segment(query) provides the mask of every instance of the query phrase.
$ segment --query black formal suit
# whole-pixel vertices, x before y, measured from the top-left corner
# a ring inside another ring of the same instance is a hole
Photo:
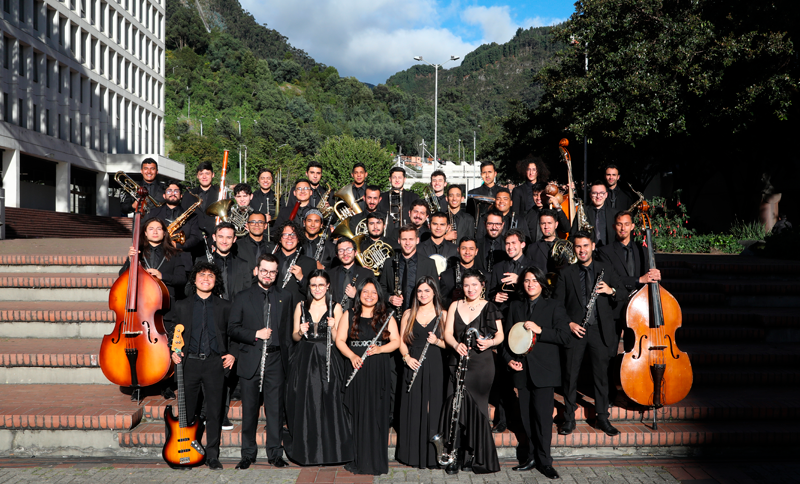
[[[389,228],[394,227],[395,229],[402,225],[409,223],[408,213],[413,202],[419,199],[419,196],[415,193],[411,191],[403,189],[401,192],[402,204],[401,208],[402,222],[398,223],[389,215]],[[385,214],[391,214],[390,207],[390,194],[392,190],[389,190],[381,193],[382,198],[377,207],[377,210]],[[387,229],[387,236],[389,232],[389,229]]]
[[[413,279],[413,284],[408,280],[409,285],[414,285],[422,276],[430,276],[436,281],[438,287],[438,274],[435,263],[433,260],[417,251],[415,254],[417,260],[416,273]],[[379,282],[387,298],[395,294],[395,277],[394,258],[390,258],[384,262],[379,279]],[[409,301],[415,296],[406,292],[404,295],[403,307],[401,311],[409,308]],[[400,264],[404,264],[404,256],[399,254]],[[402,285],[402,278],[400,282]]]
[[[366,219],[366,217],[372,212],[368,212],[365,210],[361,210],[363,211],[351,217],[348,225],[352,233],[356,235],[357,227],[361,221]],[[384,220],[385,227],[388,221],[385,213],[380,215]],[[366,222],[363,223],[366,225]]]
[[[522,184],[515,187],[511,198],[514,210],[523,214],[535,207],[535,203],[533,199],[533,184],[529,181],[527,181]]]
[[[447,310],[453,302],[463,298],[462,283],[464,274],[467,268],[462,265],[460,259],[455,263],[450,265],[440,276],[440,290],[443,307]],[[475,263],[472,268],[476,268]]]
[[[610,207],[616,210],[616,212],[628,210],[633,203],[634,199],[622,189],[618,183],[617,186],[612,190],[607,187],[608,193],[606,200]]]
[[[205,229],[209,234],[213,234],[216,223],[215,217],[206,214],[207,208],[219,199],[219,185],[211,185],[209,189],[204,191],[200,186],[186,190],[189,192],[200,197],[203,202],[196,210],[198,217],[198,228]],[[184,193],[181,202],[182,208],[187,209],[197,201],[197,197]]]
[[[519,276],[527,268],[533,264],[524,254],[516,260],[512,260],[508,257],[504,260],[496,264],[495,268],[489,276],[486,289],[488,299],[494,302],[500,310],[505,311],[510,301],[517,299],[516,288],[521,286],[521,280],[515,285],[507,285],[509,299],[502,303],[495,302],[495,297],[497,293],[502,292],[503,283],[500,281],[505,277],[505,273],[513,273]]]
[[[330,267],[336,256],[336,246],[330,237],[325,239],[319,259],[315,258],[318,249],[321,242],[320,239],[321,235],[312,240],[307,239],[301,244],[304,248],[304,254],[317,260],[326,268]]]
[[[271,187],[265,194],[259,186],[253,193],[253,199],[251,200],[250,207],[256,212],[270,215],[274,221],[275,217],[276,199],[274,190]]]
[[[543,236],[539,222],[539,217],[541,213],[540,209],[534,207],[534,208],[525,213],[525,220],[528,227],[530,239],[533,242],[537,242],[541,240]],[[570,231],[570,225],[569,220],[563,210],[556,210],[558,223],[557,230],[561,230],[562,232],[566,232]]]
[[[445,257],[450,265],[454,259],[458,259],[459,255],[456,245],[449,241],[443,240],[441,244],[436,245],[431,237],[418,245],[418,252],[428,257],[435,254]]]
[[[188,418],[199,415],[197,403],[199,394],[202,388],[205,403],[206,433],[207,443],[205,447],[208,459],[218,459],[222,421],[224,416],[223,393],[225,376],[231,371],[223,368],[222,356],[235,353],[229,351],[229,340],[227,330],[231,307],[230,303],[216,296],[210,296],[205,303],[213,305],[213,317],[215,337],[218,354],[202,360],[190,355],[194,323],[203,323],[194,319],[200,315],[195,315],[196,296],[194,295],[176,302],[173,321],[167,325],[168,334],[173,335],[175,326],[179,324],[184,325],[183,338],[186,343],[183,349],[184,384],[185,406]]]
[[[523,235],[526,240],[524,241],[530,240],[530,231],[529,226],[526,220],[526,216],[516,211],[512,210],[503,216],[503,222],[504,224],[501,232],[501,236],[505,236],[511,228],[512,224],[516,224],[516,229],[522,232]],[[476,231],[476,238],[483,238],[486,234],[486,224],[487,214],[484,214],[479,221],[477,230]]]
[[[240,238],[237,238],[235,245],[236,250],[235,251],[238,257],[245,261],[251,270],[256,266],[256,262],[259,256],[263,254],[271,254],[275,247],[275,243],[268,240],[265,231],[261,241],[257,241],[248,234]]]
[[[291,201],[288,205],[282,206],[278,215],[274,226],[276,230],[272,231],[273,239],[277,241],[281,234],[277,234],[277,228],[285,222],[288,221],[295,206],[296,201]],[[302,226],[302,221],[306,213],[310,210],[316,208],[316,205],[310,202],[305,206],[299,206],[293,222],[299,226]]]
[[[543,240],[540,241],[527,245],[525,249],[525,255],[530,261],[532,266],[540,268],[545,272],[554,272],[555,268],[550,256],[553,245]]]
[[[164,203],[164,196],[166,189],[166,185],[162,182],[156,179],[151,184],[137,179],[136,183],[148,190],[148,195],[154,199],[158,203]],[[133,203],[137,200],[129,194],[125,190],[121,190],[119,195],[120,207],[122,214],[126,216],[134,211]],[[149,201],[147,205],[151,211],[156,207],[152,206]]]
[[[608,203],[604,203],[602,207],[598,208],[591,205],[585,208],[587,218],[590,225],[594,226],[594,230],[592,233],[592,240],[597,243],[597,249],[614,241],[616,236],[615,229],[615,224],[614,217],[618,211],[612,209]],[[597,227],[596,221],[598,216],[598,212],[602,212],[602,217],[605,221],[603,227]],[[572,227],[570,231],[572,235],[578,231],[578,216],[573,221]],[[599,237],[602,237],[602,243],[599,242]]]
[[[514,386],[518,390],[520,409],[523,425],[529,441],[528,456],[525,463],[535,459],[539,465],[553,465],[550,451],[552,432],[554,400],[554,387],[561,386],[561,374],[559,348],[567,343],[570,337],[569,319],[563,306],[553,299],[548,299],[539,296],[531,312],[529,300],[514,301],[509,305],[504,323],[504,331],[507,336],[515,323],[532,321],[542,328],[542,332],[536,336],[536,343],[527,355],[516,355],[508,348],[508,335],[500,350],[501,354],[512,377]],[[507,366],[510,361],[518,361],[522,363],[522,371],[516,371]]]
[[[232,304],[228,329],[231,340],[239,343],[239,358],[237,364],[237,373],[240,379],[242,399],[242,457],[248,457],[255,460],[257,454],[256,433],[258,422],[260,367],[263,346],[267,343],[263,340],[256,340],[256,332],[265,327],[264,311],[265,293],[258,283],[236,295]],[[284,396],[285,376],[288,365],[289,349],[292,343],[291,335],[293,328],[293,313],[295,301],[291,293],[274,286],[267,292],[271,306],[270,326],[273,330],[273,344],[269,345],[265,364],[263,388],[265,414],[267,418],[267,456],[271,463],[282,456],[281,429],[284,410]],[[278,344],[274,344],[276,333],[279,340]]]
[[[565,350],[566,361],[564,381],[565,417],[567,422],[574,422],[574,413],[576,408],[577,382],[581,364],[585,353],[588,347],[594,380],[595,409],[600,420],[608,420],[608,378],[607,371],[611,349],[618,344],[613,305],[626,299],[628,292],[622,284],[619,277],[611,264],[594,259],[591,265],[595,275],[587,285],[593,287],[597,276],[604,270],[604,282],[617,292],[613,295],[599,294],[596,303],[596,322],[587,327],[583,338],[579,338],[572,334]],[[590,294],[585,293],[581,280],[581,262],[563,267],[555,291],[555,299],[566,308],[570,321],[581,325],[584,319],[585,310]]]
[[[230,254],[224,257],[217,253],[213,253],[213,262],[222,272],[225,286],[222,297],[230,302],[238,292],[250,287],[254,283],[253,267],[250,267],[248,263],[236,255]],[[203,262],[209,262],[206,255],[195,259],[194,263]],[[190,293],[190,288],[187,280],[186,293]]]
[[[285,287],[283,287],[283,282],[290,267],[292,262],[297,254],[296,251],[289,255],[285,255],[279,246],[275,254],[278,260],[278,268],[279,272],[275,284],[292,294],[296,301],[299,301],[306,298],[308,285],[308,276],[317,268],[315,260],[303,252],[297,259],[295,264],[300,266],[304,277],[299,282],[294,275],[289,275]]]
[[[496,183],[490,188],[484,184],[469,191],[467,201],[467,211],[472,215],[474,219],[478,220],[491,209],[492,204],[477,202],[473,199],[469,199],[469,195],[476,195],[494,198],[501,187]]]
[[[386,237],[382,236],[377,240],[379,240],[387,244],[396,252],[400,251],[400,247],[398,242],[396,238],[393,240]],[[360,248],[362,252],[366,251],[370,247],[376,243],[377,241],[374,240],[369,236],[363,238],[360,244]]]
[[[487,187],[485,183],[480,186],[470,190],[468,192],[469,195],[478,195],[483,196],[496,197],[497,192],[501,187],[496,183],[491,187]]]
[[[176,243],[176,247],[187,252],[192,250],[202,242],[202,235],[200,232],[198,222],[199,217],[196,213],[192,213],[178,232],[183,232],[186,238],[183,244]],[[168,226],[184,213],[185,209],[180,205],[171,207],[165,203],[160,207],[152,209],[149,214],[141,219],[142,224],[152,218],[158,218],[165,222]]]
[[[374,273],[369,269],[361,267],[358,263],[354,263],[350,269],[350,274],[342,278],[342,274],[347,270],[340,264],[326,270],[331,280],[331,290],[334,303],[341,303],[345,295],[345,290],[346,286],[352,284],[352,279],[357,276],[357,280],[355,285],[369,277],[374,277]],[[342,308],[345,311],[353,307],[354,298],[348,298]]]
[[[481,270],[488,280],[494,267],[498,263],[506,259],[507,255],[505,251],[505,244],[504,237],[501,235],[495,239],[491,239],[486,235],[477,240],[477,251],[475,259],[475,268]],[[494,240],[494,247],[492,250],[492,244]]]
[[[475,224],[475,218],[467,212],[462,207],[457,214],[451,216],[455,219],[457,235],[455,242],[456,247],[461,238],[466,236],[474,238],[476,229]]]

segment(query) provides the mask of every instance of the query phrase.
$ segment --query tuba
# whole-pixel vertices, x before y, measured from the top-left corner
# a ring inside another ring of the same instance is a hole
[[[167,230],[172,240],[179,244],[184,244],[186,240],[186,234],[182,231],[178,232],[188,219],[202,203],[202,199],[197,195],[190,191],[186,191],[197,198],[197,202],[190,206],[184,213],[179,216],[168,226]]]
[[[362,212],[361,208],[358,204],[358,200],[355,199],[355,195],[353,189],[353,184],[351,183],[346,185],[334,193],[334,197],[340,199],[335,202],[333,209],[339,219],[342,220],[353,216]]]
[[[121,188],[137,201],[139,197],[137,194],[140,186],[123,171],[118,171],[114,177],[115,181],[119,184]],[[145,214],[150,212],[150,206],[157,207],[161,207],[163,203],[159,204],[150,194],[146,198],[147,202],[144,208]]]

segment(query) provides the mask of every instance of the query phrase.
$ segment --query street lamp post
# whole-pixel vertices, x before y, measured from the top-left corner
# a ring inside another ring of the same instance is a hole
[[[461,163],[462,156],[461,153],[461,139],[458,139],[459,150],[458,151],[458,163]]]
[[[200,118],[201,130],[200,135],[203,136],[203,118],[206,116],[200,116]]]
[[[424,60],[422,56],[415,56],[414,60],[427,63],[428,64],[435,68],[435,110],[434,133],[434,169],[437,168],[438,159],[437,155],[438,145],[438,68],[444,65],[446,62],[459,60],[461,56],[452,56],[452,54],[450,59],[441,64],[432,64]]]

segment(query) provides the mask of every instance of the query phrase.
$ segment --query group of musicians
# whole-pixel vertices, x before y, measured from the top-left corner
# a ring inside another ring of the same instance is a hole
[[[606,182],[593,182],[586,217],[592,229],[570,221],[555,197],[544,192],[549,173],[543,161],[534,158],[523,168],[527,181],[512,191],[497,184],[494,164],[481,163],[482,185],[466,194],[459,185],[447,185],[444,172],[435,171],[425,198],[403,188],[406,174],[402,167],[391,168],[388,191],[369,183],[365,165],[355,164],[344,210],[333,210],[336,200],[322,184],[322,167],[313,161],[287,194],[275,195],[273,171],[261,169],[257,188],[236,184],[228,196],[215,185],[213,165],[201,162],[196,173],[199,186],[186,191],[179,183],[157,183],[157,163],[149,158],[142,163],[143,184],[161,205],[142,217],[143,236],[139,248],[143,267],[167,285],[173,305],[164,318],[168,332],[181,323],[188,347],[172,361],[184,365],[186,414],[206,419],[207,466],[219,470],[220,431],[233,429],[226,414],[232,397],[242,399],[242,448],[237,469],[247,469],[257,458],[256,430],[261,406],[266,416],[266,456],[276,468],[288,465],[283,456],[301,465],[344,464],[353,473],[378,475],[388,472],[389,428],[397,432],[396,459],[409,466],[481,473],[500,471],[493,435],[510,427],[519,437],[523,459],[514,471],[537,469],[548,478],[558,478],[550,452],[556,388],[561,387],[565,407],[558,433],[566,436],[576,429],[577,387],[582,361],[588,350],[593,385],[594,427],[612,436],[620,433],[608,420],[614,386],[609,365],[617,355],[628,295],[648,282],[660,280],[660,272],[648,269],[642,246],[633,240],[634,215],[627,209],[631,199],[619,190],[619,168],[606,168]],[[139,203],[123,190],[120,202],[124,211],[134,211]],[[510,340],[518,322],[531,343]],[[209,209],[226,197],[229,217]],[[559,242],[559,231],[570,231],[570,245]],[[464,204],[468,198],[476,203],[469,214]],[[180,239],[171,229],[180,220]],[[490,419],[490,400],[496,412]]]

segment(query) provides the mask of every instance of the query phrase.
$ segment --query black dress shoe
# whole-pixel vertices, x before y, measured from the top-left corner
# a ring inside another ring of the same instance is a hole
[[[576,427],[576,422],[574,421],[567,421],[559,428],[558,433],[560,435],[568,435],[572,433],[575,429]]]
[[[243,470],[248,469],[251,465],[251,464],[255,462],[255,459],[248,457],[243,457],[237,465],[236,465],[235,469],[239,469]]]
[[[550,465],[544,466],[537,466],[537,469],[546,477],[550,479],[559,479],[560,477],[557,471]]]
[[[619,430],[614,427],[608,420],[598,420],[596,424],[595,428],[602,431],[608,435],[613,437],[619,435]]]
[[[218,459],[209,459],[206,463],[207,466],[212,470],[221,470],[224,468]]]
[[[473,472],[473,466],[472,468],[473,462],[473,458],[475,457],[470,457],[469,459],[465,459],[463,465],[461,466],[461,470],[467,472]]]
[[[495,433],[501,433],[507,430],[507,426],[505,422],[498,422],[500,423],[494,425],[492,428],[492,432]]]
[[[278,457],[278,458],[272,461],[268,462],[275,467],[276,467],[280,468],[289,466],[289,465],[282,457]]]
[[[459,462],[456,460],[447,466],[445,469],[446,474],[451,475],[455,475],[459,473],[460,467]]]
[[[535,459],[531,459],[531,460],[523,464],[513,467],[512,468],[513,471],[529,471],[536,467],[536,463]]]

